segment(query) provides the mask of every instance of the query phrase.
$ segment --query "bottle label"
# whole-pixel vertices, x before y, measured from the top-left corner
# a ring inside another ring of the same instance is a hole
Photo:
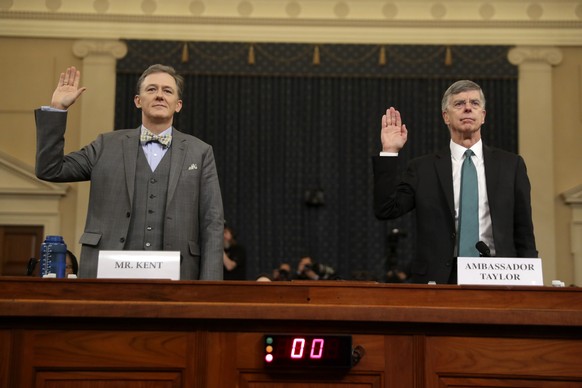
[[[63,240],[62,236],[47,236],[44,242],[41,246],[40,265],[40,277],[50,277],[65,278],[66,266],[66,255],[67,247]]]

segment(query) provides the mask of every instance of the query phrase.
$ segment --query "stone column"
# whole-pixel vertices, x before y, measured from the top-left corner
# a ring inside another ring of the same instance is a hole
[[[117,59],[123,58],[127,53],[127,47],[125,43],[115,40],[79,40],[74,43],[72,49],[75,56],[83,59],[82,72],[82,85],[88,89],[78,102],[81,106],[80,135],[80,145],[86,145],[93,141],[100,133],[113,130],[114,124],[115,105],[116,65]],[[78,193],[76,211],[76,219],[75,238],[78,242],[84,230],[89,197],[89,184],[78,184]]]
[[[562,195],[564,202],[570,206],[572,210],[572,218],[570,226],[570,231],[571,235],[570,239],[571,245],[571,252],[573,256],[573,269],[574,274],[573,285],[582,286],[582,185],[579,186],[564,193]]]
[[[544,277],[545,284],[551,284],[551,280],[556,279],[557,267],[555,232],[556,195],[554,191],[554,141],[552,91],[552,66],[558,65],[562,60],[562,52],[558,48],[552,47],[526,46],[519,46],[511,49],[508,54],[508,58],[511,63],[519,66],[518,105],[519,133],[519,152],[525,159],[532,188],[532,203],[534,224],[537,246],[543,263]]]

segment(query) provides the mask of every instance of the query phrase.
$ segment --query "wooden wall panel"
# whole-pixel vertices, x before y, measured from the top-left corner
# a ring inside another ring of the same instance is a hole
[[[37,226],[0,225],[0,275],[5,276],[26,276],[27,264],[30,258],[40,258],[40,248],[43,241],[43,226]],[[38,267],[35,272],[38,273]]]
[[[93,331],[89,330],[61,331],[50,331],[33,331],[25,334],[30,338],[33,350],[32,361],[35,367],[56,367],[60,368],[67,367],[83,368],[100,367],[145,367],[184,368],[186,359],[187,335],[183,333],[145,331],[141,332],[127,331]]]
[[[161,386],[167,387],[181,386],[182,376],[192,361],[188,356],[187,349],[192,343],[189,333],[150,331],[66,330],[31,330],[20,334],[17,344],[20,348],[19,386],[33,386],[47,388],[51,386],[74,387],[80,386],[80,380],[86,378],[84,384],[88,387],[100,387],[108,380],[119,380],[127,374],[132,386],[138,387],[145,381],[151,382],[160,381]],[[143,371],[142,377],[132,374],[137,370]],[[155,383],[152,388],[159,386]]]
[[[506,379],[492,377],[490,378],[474,378],[452,377],[439,378],[439,387],[444,388],[480,388],[493,388],[497,387],[504,388],[580,388],[582,384],[578,382],[559,381],[533,378],[527,379]]]
[[[12,343],[12,338],[10,330],[0,330],[0,387],[9,387],[9,376],[10,364],[12,356],[12,351],[11,347]]]
[[[292,373],[284,374],[273,374],[249,372],[242,373],[239,382],[239,388],[379,388],[383,387],[381,375],[377,374],[353,373],[345,375],[338,372],[329,372],[313,371],[309,373],[294,374]]]
[[[119,370],[117,371],[99,371],[87,372],[65,371],[56,372],[44,371],[39,371],[36,375],[36,387],[49,388],[182,388],[181,372],[168,372],[160,371],[156,372],[146,371],[135,371]]]
[[[491,338],[469,337],[426,337],[426,386],[431,387],[456,386],[456,379],[468,379],[482,377],[483,384],[473,386],[489,386],[490,382],[485,377],[494,377],[500,381],[506,380],[506,384],[512,384],[511,381],[518,380],[530,381],[538,380],[547,382],[552,381],[567,381],[578,386],[582,386],[582,340],[537,339],[529,338]],[[522,385],[505,385],[509,387]]]
[[[206,380],[203,385],[197,385],[200,387],[227,387],[234,384],[238,379],[237,356],[238,352],[241,347],[237,338],[241,335],[235,332],[206,332],[205,335],[207,343],[206,358],[207,363],[205,372]]]
[[[417,369],[423,369],[423,364],[419,357],[418,349],[414,349],[415,337],[411,335],[393,335],[385,337],[385,370],[386,386],[393,388],[408,388],[417,387],[415,374]]]

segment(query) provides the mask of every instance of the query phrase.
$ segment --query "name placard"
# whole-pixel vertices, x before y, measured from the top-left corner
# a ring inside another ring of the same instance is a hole
[[[163,279],[180,280],[180,251],[99,251],[97,278],[124,279]]]
[[[458,284],[473,285],[512,285],[543,286],[543,276],[541,258],[513,258],[491,257],[459,257],[457,260],[458,280]]]

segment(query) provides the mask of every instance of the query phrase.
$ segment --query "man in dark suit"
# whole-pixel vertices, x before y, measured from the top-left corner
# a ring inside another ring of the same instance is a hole
[[[483,241],[490,249],[492,255],[503,257],[537,257],[531,212],[530,185],[524,161],[520,156],[484,145],[481,139],[481,127],[485,120],[485,98],[480,86],[471,81],[463,80],[452,84],[444,94],[442,101],[442,116],[449,129],[451,138],[449,147],[434,154],[424,156],[411,161],[402,177],[398,179],[399,158],[398,154],[407,141],[408,130],[402,122],[400,112],[391,106],[383,116],[381,133],[382,151],[379,156],[373,157],[375,215],[380,219],[393,219],[416,209],[417,239],[417,254],[411,266],[411,280],[416,283],[425,283],[432,281],[439,283],[456,283],[456,257],[458,253],[458,230],[461,171],[465,151],[469,149],[473,151],[471,159],[476,167],[478,187],[478,241]]]
[[[61,74],[50,105],[36,111],[37,137],[36,175],[41,179],[54,182],[91,181],[89,204],[85,229],[80,241],[82,248],[79,272],[81,278],[96,278],[99,250],[152,250],[179,251],[181,256],[181,279],[219,280],[223,279],[223,205],[212,147],[193,136],[180,132],[172,126],[174,113],[181,111],[183,80],[171,66],[153,65],[144,72],[138,82],[134,105],[142,110],[142,125],[136,129],[119,130],[102,134],[90,144],[75,152],[63,155],[67,110],[86,89],[79,87],[81,73],[72,66]]]

